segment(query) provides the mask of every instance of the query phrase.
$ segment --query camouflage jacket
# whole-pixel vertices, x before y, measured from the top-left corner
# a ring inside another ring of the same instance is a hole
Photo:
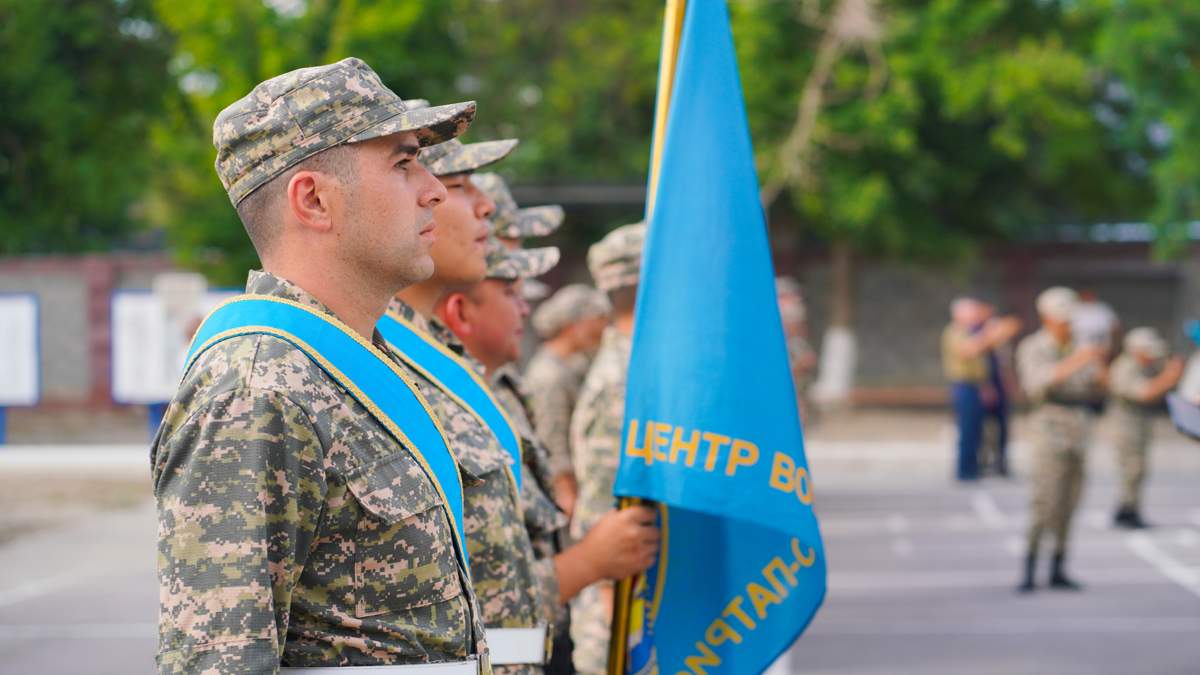
[[[488,427],[467,408],[449,395],[418,371],[406,365],[414,380],[435,411],[461,466],[471,478],[464,482],[464,521],[473,582],[486,627],[530,627],[542,622],[541,600],[533,548],[524,524],[522,508],[510,467],[511,457]],[[393,300],[387,311],[397,314],[478,369],[458,339],[438,319],[427,319],[399,300]],[[540,668],[528,666],[497,667],[497,672],[541,672]]]
[[[1142,366],[1132,354],[1122,353],[1110,366],[1109,384],[1112,404],[1110,410],[1115,431],[1120,438],[1134,440],[1148,437],[1150,426],[1149,406],[1138,401],[1139,393],[1161,372],[1162,361],[1152,365]]]
[[[481,615],[455,552],[450,521],[440,507],[437,493],[414,456],[300,350],[273,336],[251,335],[227,339],[206,351],[185,376],[152,445],[151,460],[159,523],[158,571],[160,590],[158,668],[161,673],[272,673],[279,665],[322,666],[426,663],[462,659],[483,649]],[[289,282],[261,272],[251,272],[246,291],[294,300],[328,312],[315,298]]]
[[[549,452],[536,434],[527,407],[527,399],[516,369],[510,365],[499,369],[491,379],[491,385],[495,396],[505,410],[521,438],[525,476],[522,487],[522,500],[525,516],[525,522],[536,556],[535,572],[539,580],[544,619],[552,624],[562,625],[566,618],[566,608],[559,600],[559,589],[554,564],[554,557],[562,551],[566,541],[568,521],[553,499],[552,472],[550,468]]]
[[[1044,442],[1084,449],[1094,413],[1080,404],[1095,400],[1102,395],[1101,369],[1094,365],[1081,368],[1063,382],[1053,383],[1053,371],[1059,362],[1068,357],[1074,349],[1073,345],[1060,345],[1048,330],[1042,329],[1022,340],[1017,349],[1017,367],[1021,388],[1034,406],[1030,421],[1034,438]]]
[[[551,475],[573,472],[570,450],[570,420],[588,364],[586,356],[578,354],[563,360],[545,345],[534,354],[526,368],[524,377],[525,389],[528,393],[528,403],[535,430],[544,443],[549,453]]]
[[[583,383],[571,421],[571,447],[573,462],[578,477],[579,493],[571,526],[571,534],[577,541],[606,513],[614,508],[613,490],[619,459],[624,411],[625,384],[632,340],[611,326],[605,330],[600,347]]]

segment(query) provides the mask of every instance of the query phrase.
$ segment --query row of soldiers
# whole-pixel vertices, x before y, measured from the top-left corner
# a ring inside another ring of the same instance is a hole
[[[619,227],[590,249],[587,262],[597,287],[568,286],[540,306],[531,321],[546,342],[531,361],[524,383],[516,369],[528,306],[521,286],[557,264],[557,248],[524,248],[524,239],[549,233],[563,220],[558,207],[518,208],[501,178],[480,172],[512,153],[517,141],[460,142],[476,111],[473,102],[436,106],[395,95],[366,63],[354,58],[271,77],[220,113],[214,124],[216,170],[264,266],[250,273],[245,293],[286,308],[299,308],[345,337],[388,382],[368,382],[345,367],[349,358],[263,320],[200,339],[152,446],[151,461],[159,521],[158,573],[160,585],[159,673],[317,673],[343,666],[385,666],[384,673],[420,664],[426,674],[605,672],[612,582],[648,568],[658,552],[659,534],[651,508],[613,509],[612,495],[644,224]],[[434,444],[414,443],[423,420],[395,417],[370,393],[382,385],[414,398],[452,458],[452,476],[438,471]],[[600,347],[585,377],[580,376],[597,341]]]
[[[1026,593],[1036,588],[1036,569],[1041,539],[1048,533],[1053,538],[1049,587],[1074,590],[1081,587],[1065,571],[1071,522],[1082,493],[1087,452],[1098,415],[1107,407],[1118,455],[1122,486],[1113,524],[1129,528],[1146,527],[1141,515],[1141,494],[1147,473],[1151,412],[1179,382],[1184,365],[1179,358],[1170,358],[1165,340],[1152,328],[1138,327],[1125,334],[1120,355],[1111,356],[1116,322],[1089,310],[1074,290],[1055,286],[1042,292],[1035,301],[1041,327],[1019,343],[1015,352],[1018,383],[1031,406],[1028,431],[1032,454],[1030,523],[1019,590]],[[961,298],[952,305],[953,320],[943,334],[944,367],[951,383],[959,429],[959,480],[977,478],[976,454],[979,450],[982,418],[1003,394],[1003,386],[997,376],[996,353],[1020,331],[1020,322],[1012,317],[993,317],[988,308],[972,298]],[[1003,439],[999,455],[1003,463]]]

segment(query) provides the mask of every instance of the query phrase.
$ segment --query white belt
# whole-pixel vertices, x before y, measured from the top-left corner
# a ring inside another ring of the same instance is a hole
[[[280,668],[280,673],[311,675],[346,675],[370,672],[370,675],[388,673],[403,673],[407,675],[480,675],[479,662],[473,658],[467,661],[425,664],[343,667],[286,667]]]
[[[543,664],[547,662],[550,649],[547,626],[543,624],[532,628],[484,628],[492,665]]]

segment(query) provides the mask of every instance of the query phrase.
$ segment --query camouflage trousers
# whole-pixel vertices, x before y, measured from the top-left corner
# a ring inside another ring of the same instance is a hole
[[[1119,507],[1139,510],[1142,487],[1148,470],[1148,458],[1149,432],[1138,427],[1120,429],[1115,442],[1120,476],[1120,494]]]
[[[604,675],[607,670],[607,661],[611,630],[612,600],[612,582],[603,581],[585,588],[571,604],[571,637],[574,644],[573,662],[576,670],[580,675]]]
[[[1049,530],[1055,541],[1054,553],[1065,554],[1072,520],[1081,496],[1085,471],[1085,460],[1091,425],[1091,414],[1084,409],[1053,405],[1043,405],[1031,415],[1030,424],[1033,459],[1031,506],[1031,522],[1028,534],[1028,551],[1035,552],[1044,533]]]

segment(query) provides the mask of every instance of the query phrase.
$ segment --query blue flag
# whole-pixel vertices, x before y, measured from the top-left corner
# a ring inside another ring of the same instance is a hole
[[[659,503],[664,538],[658,564],[637,581],[629,621],[625,672],[759,673],[794,642],[811,620],[825,596],[825,555],[812,505],[813,496],[774,283],[774,275],[727,10],[719,0],[693,0],[687,3],[655,199],[645,245],[627,387],[623,449],[614,491],[618,496],[643,498]]]

